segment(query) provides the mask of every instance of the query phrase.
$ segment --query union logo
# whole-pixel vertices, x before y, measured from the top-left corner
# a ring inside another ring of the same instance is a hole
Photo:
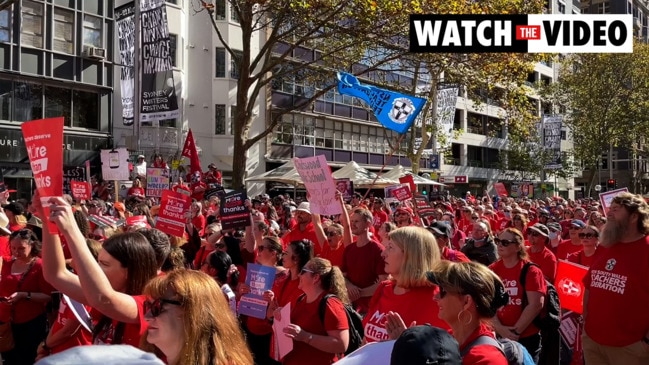
[[[562,293],[566,294],[565,295],[577,297],[581,295],[582,290],[581,285],[580,285],[574,281],[568,278],[564,278],[559,281],[558,286]]]

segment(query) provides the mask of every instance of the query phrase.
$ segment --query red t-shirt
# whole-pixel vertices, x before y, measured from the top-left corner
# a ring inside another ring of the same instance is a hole
[[[138,310],[138,323],[126,323],[124,327],[124,331],[121,342],[119,344],[130,345],[139,348],[141,336],[145,334],[148,324],[145,319],[144,304],[147,298],[143,295],[131,296],[135,300]],[[110,326],[100,332],[95,340],[95,344],[117,344],[119,343],[113,343],[114,330],[119,322],[113,320]],[[101,315],[98,311],[93,309],[92,315],[94,320],[98,321]]]
[[[291,308],[295,308],[295,304],[299,296],[303,294],[302,290],[298,288],[299,282],[299,278],[292,279],[289,271],[287,269],[286,275],[279,279],[274,281],[272,289],[274,293],[279,306],[282,307],[291,302]]]
[[[456,230],[453,237],[452,241],[452,245],[454,249],[459,250],[462,248],[466,239],[466,235],[463,231],[459,230]]]
[[[191,191],[191,195],[192,199],[194,199],[198,201],[202,201],[204,197],[205,191],[207,189],[207,185],[203,182],[199,182],[197,183],[193,183],[190,185]]]
[[[559,259],[565,260],[569,254],[571,254],[579,251],[583,249],[583,248],[582,244],[578,245],[573,244],[571,240],[565,240],[561,242],[557,248],[557,253],[556,258]]]
[[[282,237],[282,242],[284,250],[292,241],[299,241],[303,239],[308,239],[313,243],[314,251],[314,256],[320,255],[321,251],[320,245],[318,244],[318,240],[313,223],[308,223],[303,231],[300,230],[298,224],[294,227]]]
[[[9,236],[0,236],[0,259],[4,259],[8,260],[11,258],[12,254],[11,255],[9,240]]]
[[[381,210],[378,211],[374,210],[373,212],[372,210],[373,218],[373,226],[374,228],[377,233],[380,228],[385,222],[389,221],[389,217],[387,213],[385,211]]]
[[[341,242],[337,249],[332,249],[328,242],[325,242],[321,250],[320,257],[329,260],[333,266],[338,266],[339,268],[342,264],[345,247]]]
[[[527,249],[529,260],[538,265],[539,265],[544,275],[550,282],[554,282],[556,276],[557,266],[557,260],[554,254],[548,248],[544,246],[542,251],[536,253],[532,252],[532,248],[531,246]]]
[[[92,344],[92,333],[90,332],[80,325],[78,320],[64,299],[61,299],[57,319],[52,326],[51,333],[56,333],[64,327],[68,321],[72,321],[79,325],[79,328],[71,337],[67,338],[65,342],[51,348],[51,353],[53,354],[61,352],[73,347]],[[90,306],[85,306],[87,311],[91,310]]]
[[[8,297],[17,292],[22,292],[41,293],[50,295],[54,288],[44,279],[42,271],[42,261],[38,257],[31,268],[25,276],[23,281],[19,287],[18,284],[23,274],[12,274],[11,271],[13,260],[9,259],[3,259],[0,283],[0,297]],[[14,315],[13,322],[18,324],[27,322],[45,313],[47,303],[31,300],[22,300],[12,307],[14,307]],[[0,322],[9,322],[11,315],[11,306],[6,302],[0,302]]]
[[[447,329],[451,328],[443,320],[439,319],[439,308],[436,301],[433,298],[439,290],[437,286],[412,288],[404,294],[398,295],[394,294],[395,283],[390,280],[381,282],[370,301],[369,309],[363,320],[365,339],[368,343],[371,342],[384,341],[389,339],[387,331],[385,328],[385,315],[390,311],[398,313],[408,327],[415,320],[417,325],[430,324],[433,326]]]
[[[208,248],[207,245],[203,245],[198,251],[196,255],[193,263],[194,267],[194,269],[199,270],[200,270],[208,255],[214,251],[214,249]]]
[[[141,187],[132,187],[128,190],[127,195],[128,196],[146,197],[145,196],[145,190]]]
[[[526,261],[521,260],[518,264],[511,268],[506,268],[501,259],[489,266],[501,279],[509,295],[509,303],[498,310],[497,315],[500,322],[505,326],[514,326],[523,312],[522,301],[524,293],[519,281],[522,269]],[[527,273],[525,291],[538,292],[546,295],[547,289],[542,271],[537,266],[530,266]],[[539,332],[539,329],[531,323],[520,335],[521,338],[529,337]]]
[[[377,282],[379,275],[385,275],[384,267],[385,262],[381,255],[384,248],[381,244],[375,241],[370,241],[365,245],[359,248],[355,242],[345,247],[342,264],[340,268],[350,282],[362,289],[370,286]],[[353,303],[360,313],[366,313],[369,305],[370,297],[362,297]]]
[[[195,217],[192,218],[191,222],[194,227],[199,231],[199,235],[202,237],[204,233],[204,229],[206,224],[206,219],[204,215],[200,214]]]
[[[300,326],[303,330],[315,335],[326,336],[328,331],[342,330],[349,329],[347,317],[343,304],[338,298],[329,298],[326,304],[324,316],[324,321],[321,321],[319,313],[319,305],[326,292],[323,292],[317,299],[310,303],[306,302],[306,297],[301,298],[295,305],[291,307],[291,323]],[[301,365],[305,364],[314,365],[328,365],[333,363],[336,359],[336,354],[324,352],[315,348],[302,341],[293,341],[293,350],[286,355],[281,363],[284,365]]]
[[[180,185],[176,184],[178,185],[173,186],[171,190],[175,192],[182,193],[186,195],[191,196],[191,189],[189,186],[182,184],[184,185]]]
[[[499,349],[494,346],[485,344],[486,345],[477,345],[472,347],[462,358],[462,363],[469,365],[508,365],[508,361]],[[495,339],[495,337],[492,329],[485,324],[483,322],[466,340],[460,347],[460,352],[462,352],[465,348],[479,337],[483,336],[487,336]]]
[[[458,230],[462,231],[466,234],[470,234],[473,226],[472,222],[463,218],[461,218],[457,224]]]
[[[454,262],[470,262],[470,260],[465,254],[458,250],[449,249],[448,247],[444,247],[441,251],[441,255],[442,259]]]
[[[598,253],[590,268],[589,272],[584,278],[585,287],[589,292],[584,329],[590,338],[599,344],[604,346],[623,347],[639,341],[646,335],[649,328],[649,312],[646,307],[649,302],[649,237],[645,236],[639,240],[628,243],[618,243]]]
[[[583,249],[577,252],[568,255],[567,261],[575,263],[583,266],[590,267],[598,254],[606,248],[600,246],[596,248],[594,255],[590,256],[591,257],[586,256]]]

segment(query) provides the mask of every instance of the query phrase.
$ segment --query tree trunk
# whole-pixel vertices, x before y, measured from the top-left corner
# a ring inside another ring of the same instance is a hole
[[[245,184],[246,170],[246,163],[247,161],[246,152],[244,148],[244,144],[245,142],[241,134],[235,134],[234,139],[234,151],[241,151],[238,153],[234,153],[233,157],[232,172],[232,189],[238,190],[241,189],[245,190],[246,188]]]

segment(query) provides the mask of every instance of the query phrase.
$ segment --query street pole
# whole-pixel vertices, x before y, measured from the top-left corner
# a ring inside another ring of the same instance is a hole
[[[140,95],[141,91],[140,62],[140,43],[141,33],[140,0],[134,0],[134,5],[135,9],[134,14],[134,58],[133,62],[134,72],[134,82],[133,105],[133,136],[136,140],[135,145],[136,152],[140,154]]]
[[[609,179],[613,179],[613,146],[612,142],[610,143],[609,144],[609,152],[608,156],[609,166]]]

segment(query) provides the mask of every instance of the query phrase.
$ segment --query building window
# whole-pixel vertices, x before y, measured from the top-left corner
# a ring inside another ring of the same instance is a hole
[[[237,111],[237,106],[235,105],[231,105],[230,108],[230,126],[229,131],[230,129],[230,135],[234,135],[234,129]]]
[[[558,13],[563,14],[565,14],[566,7],[565,4],[560,1],[558,3]]]
[[[22,13],[21,43],[24,45],[39,48],[43,48],[43,4],[40,4],[33,1],[24,0],[21,8]]]
[[[99,121],[97,117],[99,114],[99,94],[92,92],[87,92],[74,89],[72,102],[73,108],[73,119],[72,126],[74,127],[99,130]]]
[[[0,42],[10,42],[10,23],[11,15],[10,10],[7,9],[0,12]]]
[[[163,120],[159,120],[159,125],[160,127],[175,128],[177,127],[177,119],[165,119]]]
[[[58,117],[62,116],[65,118],[64,125],[71,128],[71,90],[50,86],[46,86],[44,90],[45,94],[45,103],[44,118]]]
[[[609,1],[605,1],[601,3],[600,3],[597,5],[599,14],[609,14],[610,12],[610,5]]]
[[[234,22],[239,23],[239,18],[235,8],[233,5],[233,3],[230,3],[230,19]]]
[[[43,104],[42,99],[43,95],[42,86],[38,84],[15,82],[13,91],[14,95],[12,100],[14,103],[12,120],[20,122],[43,118],[42,115]]]
[[[223,78],[225,77],[226,69],[226,52],[225,48],[216,48],[216,72],[215,77],[219,78]]]
[[[101,48],[103,44],[102,33],[102,22],[101,18],[96,17],[88,15],[84,15],[83,28],[83,40],[85,45],[90,45]]]
[[[218,135],[225,135],[226,129],[226,118],[225,107],[227,107],[223,104],[216,104],[215,107],[215,134]]]
[[[177,40],[178,36],[175,34],[169,34],[170,42],[170,55],[172,62],[172,66],[176,67],[177,65],[177,57],[176,53],[177,49]]]
[[[55,51],[65,53],[72,54],[74,50],[74,12],[58,8],[54,8],[53,23],[53,35],[52,50]]]
[[[215,9],[214,7],[214,12],[215,20],[225,20],[226,18],[226,0],[216,0],[214,3]]]
[[[230,77],[233,79],[239,79],[239,69],[237,59],[239,59],[240,60],[242,56],[242,52],[238,51],[233,51],[233,53],[231,56],[231,64]]]
[[[563,140],[567,140],[567,133],[564,129],[563,131],[562,129],[560,137],[562,141]]]

